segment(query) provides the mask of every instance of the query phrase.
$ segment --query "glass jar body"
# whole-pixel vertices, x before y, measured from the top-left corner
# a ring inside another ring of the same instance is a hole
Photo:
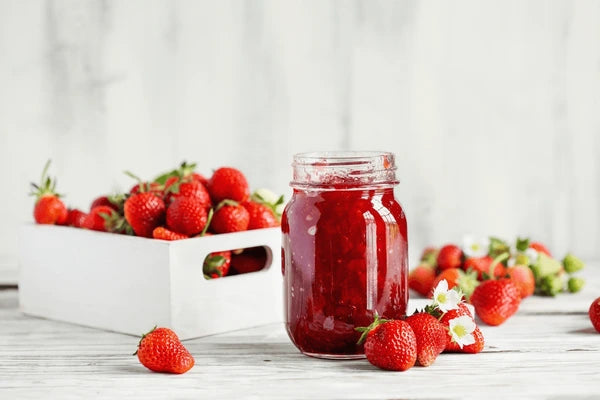
[[[284,282],[285,321],[288,334],[298,349],[307,355],[326,358],[359,358],[364,356],[363,347],[356,344],[361,334],[354,328],[369,325],[373,320],[375,312],[386,318],[397,319],[405,316],[408,298],[407,277],[407,227],[404,212],[394,196],[393,185],[370,187],[358,185],[350,188],[344,184],[338,188],[334,186],[325,189],[305,187],[294,189],[294,193],[284,212],[282,219],[282,263]]]

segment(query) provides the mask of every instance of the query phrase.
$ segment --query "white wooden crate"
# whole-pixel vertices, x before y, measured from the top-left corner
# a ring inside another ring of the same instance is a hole
[[[280,255],[280,228],[272,228],[203,237],[171,242],[64,227],[29,224],[21,227],[19,248],[19,297],[21,310],[26,314],[69,322],[134,335],[146,332],[155,325],[171,327],[183,339],[250,327],[283,320],[281,264]],[[204,258],[211,252],[264,245],[267,250],[267,266],[262,271],[210,280],[204,280],[202,267]]]

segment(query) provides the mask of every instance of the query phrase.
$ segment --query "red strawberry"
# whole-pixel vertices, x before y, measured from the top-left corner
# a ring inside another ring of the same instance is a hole
[[[462,264],[463,254],[462,250],[457,246],[449,244],[442,247],[438,253],[437,262],[438,268],[442,270],[450,268],[460,268]]]
[[[218,252],[214,252],[209,254],[204,261],[203,268],[204,275],[206,279],[213,279],[226,276],[229,271],[231,263],[231,251],[222,251]]]
[[[193,367],[195,362],[193,357],[183,345],[175,333],[171,330],[167,328],[156,328],[141,337],[136,353],[140,362],[147,368],[156,372],[166,372],[170,373],[181,374],[186,372]]]
[[[596,331],[600,333],[600,297],[596,299],[595,299],[590,306],[588,314],[591,322]]]
[[[483,279],[483,273],[489,274],[491,265],[493,261],[492,257],[486,256],[483,257],[475,257],[467,258],[464,263],[463,268],[466,272],[470,269],[477,272],[479,281]],[[494,269],[494,277],[500,277],[504,276],[506,272],[504,267],[501,263],[497,263]]]
[[[111,208],[115,211],[119,212],[119,205],[114,202],[107,196],[100,196],[93,201],[90,207],[90,210],[96,207],[101,206],[107,206]]]
[[[233,255],[231,259],[232,268],[239,274],[254,272],[261,270],[265,267],[267,260],[267,255],[265,249],[262,247],[257,247],[244,249],[242,253]]]
[[[101,206],[97,206],[91,209],[90,213],[87,215],[83,225],[84,228],[99,231],[108,231],[107,226],[107,218],[111,217],[115,211],[111,207],[102,205]]]
[[[459,303],[459,304],[457,309],[450,310],[448,311],[441,317],[440,322],[441,322],[446,326],[448,326],[449,319],[450,320],[460,316],[468,316],[472,318],[474,317],[467,305],[463,302]]]
[[[552,257],[551,253],[545,245],[539,242],[531,242],[529,246],[529,247],[534,249],[539,252],[541,252],[545,254],[550,257]]]
[[[142,192],[131,196],[125,201],[124,210],[124,214],[127,221],[137,236],[141,236],[150,238],[154,229],[159,226],[163,225],[165,217],[165,205],[162,199],[153,193],[147,192]]]
[[[224,200],[228,199],[240,202],[247,200],[250,194],[248,184],[246,179],[242,172],[234,168],[228,167],[223,167],[216,170],[213,174],[208,184],[208,188],[211,198],[215,203],[219,203]]]
[[[249,215],[249,221],[248,230],[266,228],[275,227],[280,226],[280,223],[272,209],[267,206],[263,204],[252,201],[247,201],[242,203],[242,206],[248,211]]]
[[[220,203],[215,212],[212,219],[211,227],[215,233],[226,233],[247,230],[249,222],[249,213],[242,205],[234,201],[229,200],[225,200]]]
[[[152,237],[155,239],[165,240],[169,241],[180,240],[189,238],[189,236],[180,233],[174,232],[164,227],[160,226],[155,228],[152,233]]]
[[[450,333],[448,331],[447,344],[445,351],[450,352],[473,353],[478,353],[482,351],[484,347],[484,337],[479,327],[476,327],[473,333],[475,339],[475,343],[468,345],[466,345],[461,349],[459,345],[451,339]],[[459,303],[459,308],[454,310],[450,310],[443,315],[440,320],[440,323],[448,329],[450,320],[462,316],[469,316],[472,320],[473,316],[465,303]]]
[[[204,175],[194,172],[191,174],[191,178],[196,181],[200,182],[204,187],[207,187],[209,182],[207,178]]]
[[[428,296],[432,291],[433,287],[433,283],[435,279],[435,272],[433,268],[426,264],[418,266],[409,273],[408,280],[408,284],[409,288],[415,291],[423,296]]]
[[[368,327],[356,329],[363,332],[359,345],[367,337],[364,345],[365,355],[370,363],[380,368],[388,370],[404,371],[414,366],[417,358],[417,340],[411,327],[406,321],[398,320],[383,320],[376,316],[374,322]]]
[[[420,259],[422,264],[423,263],[427,264],[433,267],[437,267],[437,258],[439,251],[437,248],[433,247],[426,247],[423,251]]]
[[[191,236],[197,235],[203,231],[207,225],[208,221],[208,216],[205,204],[195,197],[177,197],[168,208],[166,219],[168,228],[176,232]]]
[[[505,278],[495,280],[487,280],[482,282],[474,291],[470,299],[479,318],[488,325],[500,325],[517,311],[521,300],[519,289],[511,279]]]
[[[450,335],[448,340],[448,344],[445,351],[449,352],[453,352],[468,353],[475,354],[481,352],[484,348],[485,342],[483,334],[478,326],[476,327],[472,334],[474,335],[475,342],[471,344],[463,346],[462,348],[455,342],[451,340]]]
[[[505,270],[513,281],[518,287],[521,299],[525,298],[533,294],[535,289],[535,279],[534,275],[532,271],[529,267],[521,265],[516,265]]]
[[[65,224],[69,226],[72,226],[78,228],[83,228],[84,226],[84,222],[86,218],[87,214],[77,209],[72,209],[68,210],[68,215],[67,220]]]
[[[53,224],[62,225],[66,224],[68,216],[68,211],[64,203],[60,199],[60,195],[55,192],[56,181],[47,176],[47,172],[50,164],[50,160],[48,160],[43,170],[40,184],[31,183],[32,189],[31,195],[36,196],[36,202],[34,208],[34,219],[39,224]]]
[[[434,362],[438,355],[442,353],[445,349],[447,344],[447,329],[438,320],[438,319],[427,313],[421,312],[408,317],[406,321],[411,327],[415,335],[417,343],[417,360],[420,365],[425,366],[429,366]]]
[[[193,180],[180,180],[176,177],[174,181],[170,178],[165,185],[165,200],[166,204],[170,204],[175,199],[181,197],[195,197],[205,208],[209,208],[211,205],[211,200],[208,192],[204,186],[200,182]]]

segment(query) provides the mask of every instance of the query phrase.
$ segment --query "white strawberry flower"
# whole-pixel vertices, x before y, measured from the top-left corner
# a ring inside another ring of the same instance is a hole
[[[516,258],[514,257],[510,257],[507,261],[507,266],[510,267],[514,266],[516,263]]]
[[[483,257],[487,255],[489,250],[490,241],[488,237],[477,237],[470,235],[465,235],[463,238],[463,244],[462,249],[464,253],[467,257]]]
[[[440,281],[434,290],[433,297],[433,305],[437,306],[441,312],[445,313],[450,310],[457,309],[460,302],[462,298],[462,294],[458,291],[452,289],[448,290],[448,283],[445,279]]]
[[[461,349],[465,346],[475,343],[475,339],[473,333],[476,327],[474,322],[471,317],[464,315],[466,316],[460,316],[449,321],[449,332],[452,341],[458,344]]]

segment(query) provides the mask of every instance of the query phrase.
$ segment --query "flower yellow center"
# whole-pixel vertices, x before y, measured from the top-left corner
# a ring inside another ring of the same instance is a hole
[[[474,251],[476,251],[480,250],[480,245],[476,243],[471,245],[471,249]]]
[[[453,332],[455,333],[457,337],[462,337],[466,335],[467,333],[465,328],[461,325],[457,325],[453,327]]]
[[[437,299],[438,303],[442,304],[446,302],[447,298],[445,293],[440,293],[437,297]]]

